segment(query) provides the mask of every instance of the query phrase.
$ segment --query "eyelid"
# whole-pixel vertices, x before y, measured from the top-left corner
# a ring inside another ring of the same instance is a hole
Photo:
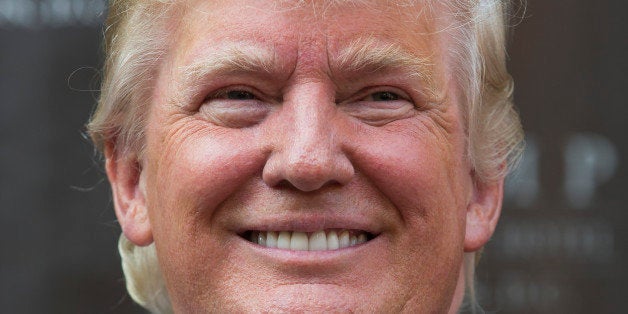
[[[242,85],[230,85],[216,90],[210,93],[204,99],[200,105],[197,113],[207,121],[216,125],[231,128],[246,128],[257,124],[265,118],[272,108],[268,97],[264,97],[260,91],[254,88]],[[249,99],[230,99],[227,94],[233,91],[239,91],[253,94],[253,98]]]
[[[370,86],[361,89],[353,95],[356,95],[345,100],[338,102],[338,104],[342,104],[359,101],[364,101],[364,99],[371,95],[375,93],[382,92],[388,92],[393,93],[399,96],[399,99],[395,101],[408,101],[416,105],[416,102],[410,95],[399,88],[390,86]]]
[[[217,90],[211,93],[204,98],[203,103],[204,103],[212,99],[226,99],[227,93],[234,91],[242,91],[251,93],[257,100],[261,100],[263,97],[258,96],[262,93],[252,88],[242,85],[231,85]]]

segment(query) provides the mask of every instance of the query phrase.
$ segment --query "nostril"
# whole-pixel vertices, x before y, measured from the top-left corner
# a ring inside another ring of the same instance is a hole
[[[282,180],[274,187],[281,189],[289,189],[300,190],[306,192],[308,192],[320,189],[326,187],[330,186],[341,185],[338,181],[334,180],[331,180],[318,185],[315,184],[307,186],[301,184],[298,186],[296,186],[289,181],[287,180]]]
[[[284,189],[292,189],[296,188],[288,181],[286,180],[281,180],[276,186],[277,188]]]

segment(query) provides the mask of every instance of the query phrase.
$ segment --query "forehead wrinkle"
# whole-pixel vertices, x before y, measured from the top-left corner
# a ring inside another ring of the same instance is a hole
[[[400,45],[395,43],[383,43],[371,37],[354,40],[340,50],[338,54],[329,58],[333,61],[332,69],[341,73],[372,73],[390,70],[400,70],[408,74],[411,78],[415,78],[424,84],[429,97],[436,97],[439,93],[435,78],[433,57],[431,55],[419,56],[408,51]]]

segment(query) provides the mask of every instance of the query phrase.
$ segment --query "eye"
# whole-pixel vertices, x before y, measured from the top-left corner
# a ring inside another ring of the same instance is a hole
[[[411,117],[415,112],[415,105],[411,97],[401,89],[393,87],[383,86],[378,87],[367,88],[357,94],[355,98],[350,98],[338,105],[348,114],[366,123],[376,126],[384,125],[394,121]]]
[[[378,101],[395,101],[400,99],[399,95],[393,92],[387,91],[382,91],[378,92],[375,92],[370,94],[365,100]]]
[[[269,100],[263,94],[256,90],[245,86],[233,86],[215,92],[206,97],[199,110],[202,117],[213,124],[231,128],[240,128],[253,126],[261,122],[271,110],[271,103],[264,100]]]
[[[205,101],[208,101],[213,99],[234,100],[253,100],[257,99],[256,95],[252,92],[248,91],[244,89],[231,89],[227,90],[222,90],[214,93],[208,96]]]
[[[256,98],[254,94],[250,92],[242,90],[229,90],[231,91],[224,92],[224,97],[225,99],[236,100],[252,100]]]

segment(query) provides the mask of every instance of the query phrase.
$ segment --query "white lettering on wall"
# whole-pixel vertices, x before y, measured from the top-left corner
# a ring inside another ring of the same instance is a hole
[[[598,264],[613,262],[615,247],[615,233],[611,225],[603,220],[591,220],[582,221],[576,220],[565,220],[560,222],[540,221],[519,221],[512,223],[505,223],[498,230],[498,234],[494,237],[499,240],[495,244],[502,257],[514,260],[518,260],[522,258],[537,258],[541,259],[556,258],[568,258],[575,262]]]
[[[588,133],[575,133],[569,138],[565,147],[563,157],[564,163],[563,196],[570,208],[577,209],[584,209],[589,208],[593,201],[597,190],[599,186],[609,181],[615,174],[618,166],[619,158],[616,147],[609,139],[598,134]],[[533,136],[527,136],[526,141],[526,147],[519,166],[508,179],[505,188],[505,201],[519,208],[533,208],[542,188],[540,178],[540,167],[543,160],[543,154]]]
[[[564,191],[566,199],[571,207],[577,209],[584,209],[588,207],[592,201],[598,186],[606,182],[613,177],[616,171],[618,162],[617,150],[613,144],[606,138],[597,134],[589,133],[580,133],[572,136],[569,140],[565,149],[565,176]]]

